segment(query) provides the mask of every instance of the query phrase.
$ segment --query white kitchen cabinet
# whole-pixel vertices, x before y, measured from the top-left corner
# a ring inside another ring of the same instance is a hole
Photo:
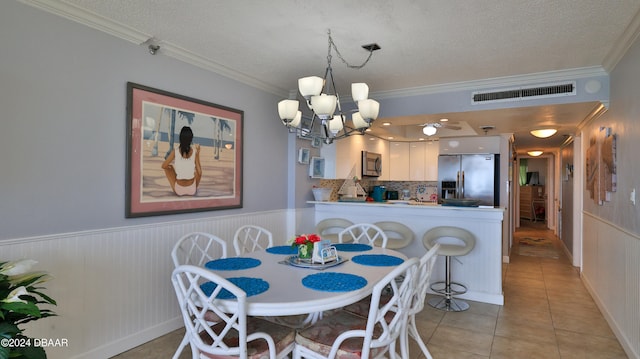
[[[430,142],[425,143],[425,171],[424,180],[429,181],[438,181],[438,164],[439,148],[438,144],[430,141]]]
[[[411,142],[409,150],[409,159],[410,173],[409,180],[414,181],[421,181],[425,179],[426,157],[425,149],[427,144],[423,141],[421,142]]]
[[[391,180],[415,181],[437,181],[437,175],[439,148],[437,144],[430,142],[390,142],[391,174]]]
[[[389,160],[390,175],[388,179],[402,181],[410,180],[410,142],[390,142],[389,149]]]

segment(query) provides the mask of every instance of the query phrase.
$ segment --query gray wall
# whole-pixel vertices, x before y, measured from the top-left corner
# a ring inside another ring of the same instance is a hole
[[[0,239],[14,238],[211,216],[287,208],[287,135],[281,126],[277,126],[276,96],[162,55],[151,56],[145,47],[130,43],[65,19],[13,1],[3,1],[0,5],[0,113],[2,127],[0,131]],[[242,209],[131,219],[125,219],[126,109],[126,85],[129,81],[238,109],[244,110],[244,205]]]
[[[605,127],[610,128],[617,137],[617,191],[611,194],[611,201],[598,205],[591,199],[588,191],[584,191],[583,196],[584,210],[588,213],[610,222],[635,234],[640,234],[640,171],[638,156],[640,152],[640,103],[637,98],[640,91],[640,40],[636,40],[634,44],[620,61],[611,73],[611,100],[609,110],[597,120],[584,129],[583,140],[583,146],[588,147],[590,138],[600,135],[600,128]],[[632,189],[636,189],[636,205],[634,206],[629,199]]]

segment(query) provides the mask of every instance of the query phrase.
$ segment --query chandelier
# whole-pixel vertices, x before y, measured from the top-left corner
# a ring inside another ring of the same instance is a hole
[[[287,127],[290,132],[295,132],[302,137],[312,139],[319,139],[326,144],[331,144],[334,140],[344,138],[354,134],[364,134],[365,129],[369,128],[378,115],[379,111],[379,102],[368,98],[369,88],[366,83],[352,83],[351,88],[353,102],[357,104],[357,109],[352,111],[350,125],[340,103],[340,97],[336,90],[331,64],[333,49],[341,61],[349,68],[360,69],[368,63],[374,51],[381,48],[376,44],[365,45],[361,46],[369,52],[369,57],[360,65],[350,65],[341,55],[332,39],[330,30],[328,30],[328,43],[327,66],[323,78],[316,76],[305,77],[298,80],[298,89],[300,94],[304,99],[308,108],[312,112],[311,116],[304,115],[299,108],[299,100],[287,99],[278,102],[278,112],[283,125]]]

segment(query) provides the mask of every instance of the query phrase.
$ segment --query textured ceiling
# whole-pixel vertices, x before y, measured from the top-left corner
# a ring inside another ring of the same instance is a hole
[[[621,42],[628,42],[629,28],[636,26],[640,4],[639,0],[484,0],[395,0],[334,0],[316,1],[294,0],[181,1],[173,0],[22,0],[45,9],[57,8],[59,13],[72,13],[71,18],[91,17],[103,27],[119,27],[134,35],[129,40],[154,38],[162,48],[179,49],[193,59],[207,63],[209,68],[285,97],[296,88],[298,78],[311,75],[322,76],[326,62],[328,28],[344,58],[351,64],[360,64],[368,54],[360,45],[378,43],[382,49],[375,52],[367,66],[359,70],[347,69],[334,53],[333,66],[340,93],[350,93],[340,87],[355,82],[367,81],[373,94],[448,84],[597,66],[609,71],[619,57]],[[580,120],[593,109],[593,105],[532,109],[533,113],[504,110],[490,113],[495,120],[506,124],[495,131],[506,132],[508,119],[542,112],[564,114],[568,111],[579,111]],[[467,113],[460,121],[468,121],[471,127],[477,128],[480,114]],[[532,147],[521,136],[520,148]],[[558,117],[551,121],[560,123],[565,119]],[[567,125],[574,130],[578,121]]]

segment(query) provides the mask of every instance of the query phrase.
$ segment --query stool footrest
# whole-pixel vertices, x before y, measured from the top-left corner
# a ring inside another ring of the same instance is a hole
[[[451,282],[449,288],[450,290],[448,294],[451,295],[456,295],[463,294],[467,292],[467,287],[460,283],[455,282]],[[447,289],[446,282],[442,281],[432,283],[430,287],[432,291],[442,294],[447,294]]]
[[[469,304],[464,301],[452,298],[440,297],[436,297],[428,300],[428,304],[432,307],[440,310],[456,312],[464,311],[469,309]]]

